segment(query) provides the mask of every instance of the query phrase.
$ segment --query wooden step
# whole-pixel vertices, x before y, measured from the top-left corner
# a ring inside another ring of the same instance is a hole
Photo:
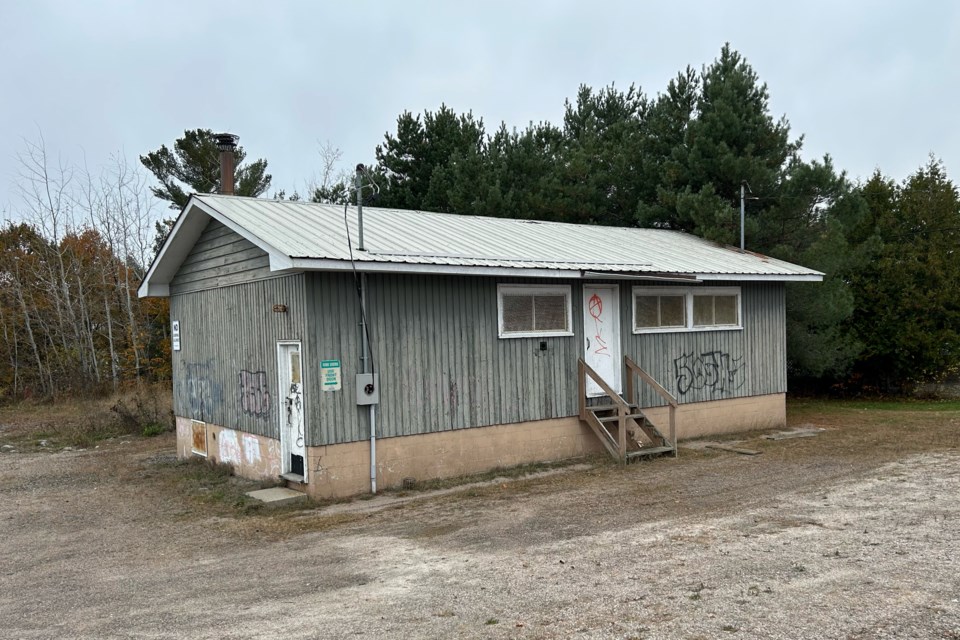
[[[587,406],[586,409],[593,412],[614,410],[618,410],[620,405],[614,404],[609,405],[605,405]],[[626,407],[630,409],[634,409],[638,407],[638,405],[631,403],[626,403]]]
[[[626,456],[628,460],[644,457],[659,455],[667,453],[672,453],[675,451],[674,447],[668,446],[660,446],[658,447],[647,447],[634,451],[628,452]]]
[[[618,415],[608,416],[598,417],[601,423],[612,422],[616,422],[620,419]],[[627,419],[631,419],[631,418],[635,420],[640,419],[645,419],[645,416],[641,413],[636,413],[634,414],[628,414],[624,417]]]

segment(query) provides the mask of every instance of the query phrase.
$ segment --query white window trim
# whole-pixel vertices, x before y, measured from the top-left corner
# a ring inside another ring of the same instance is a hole
[[[573,336],[572,309],[572,289],[570,285],[535,285],[513,284],[497,284],[498,337],[502,339],[541,337]],[[567,331],[554,331],[504,332],[503,309],[503,293],[527,295],[555,295],[560,294],[564,295],[567,315]]]
[[[734,331],[743,329],[742,297],[741,288],[737,286],[725,287],[646,287],[638,286],[632,288],[631,300],[632,332],[636,334],[661,333],[676,333],[710,331]],[[643,295],[672,296],[685,296],[686,327],[663,327],[637,328],[636,305],[635,300],[638,294]],[[693,307],[693,295],[736,295],[738,324],[700,326],[694,324]]]

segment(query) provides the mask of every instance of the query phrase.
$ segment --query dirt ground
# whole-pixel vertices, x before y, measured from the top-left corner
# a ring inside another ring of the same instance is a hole
[[[789,412],[792,424],[827,428],[815,437],[774,441],[746,435],[738,446],[762,451],[753,457],[705,448],[621,468],[601,459],[554,475],[470,485],[441,495],[409,493],[392,504],[370,509],[324,506],[264,513],[233,499],[225,486],[247,488],[172,462],[173,437],[112,439],[84,451],[32,446],[15,428],[0,426],[0,442],[15,442],[18,450],[0,454],[0,637],[7,638],[868,638],[960,638],[960,412],[794,403]]]

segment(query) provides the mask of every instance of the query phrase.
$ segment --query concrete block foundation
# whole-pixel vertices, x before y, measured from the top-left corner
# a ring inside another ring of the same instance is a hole
[[[530,463],[561,460],[604,452],[603,447],[588,427],[573,417],[453,430],[444,432],[381,439],[377,441],[377,489],[399,487],[408,477],[420,481],[460,476]],[[198,423],[184,417],[177,417],[177,454],[182,458],[197,454],[205,442],[207,459],[234,465],[237,475],[253,479],[276,478],[281,474],[281,450],[280,441],[211,424]],[[785,426],[785,393],[684,404],[679,406],[676,418],[678,440]],[[313,498],[343,497],[370,492],[370,441],[307,447],[305,492]],[[644,409],[652,422],[666,434],[668,426],[667,407]]]

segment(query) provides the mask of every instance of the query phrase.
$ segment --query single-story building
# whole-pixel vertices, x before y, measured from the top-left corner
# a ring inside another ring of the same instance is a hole
[[[677,439],[785,424],[785,281],[821,281],[817,271],[670,230],[604,227],[366,207],[350,207],[217,195],[193,195],[182,212],[140,287],[139,296],[169,296],[172,325],[173,389],[179,456],[201,455],[234,465],[239,475],[255,478],[285,476],[293,486],[315,497],[343,496],[398,485],[408,479],[427,480],[537,461],[557,460],[607,450],[622,460],[647,452],[674,451]]]

